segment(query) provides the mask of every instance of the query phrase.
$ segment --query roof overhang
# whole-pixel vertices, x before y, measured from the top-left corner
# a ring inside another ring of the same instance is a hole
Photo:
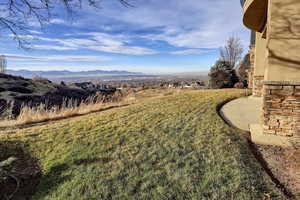
[[[244,10],[243,22],[245,26],[252,30],[254,30],[258,32],[262,32],[264,31],[267,19],[268,0],[246,0],[243,10]]]

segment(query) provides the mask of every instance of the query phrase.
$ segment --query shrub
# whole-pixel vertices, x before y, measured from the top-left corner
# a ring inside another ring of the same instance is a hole
[[[237,83],[239,80],[233,67],[230,63],[226,61],[218,60],[215,64],[211,69],[209,74],[210,82],[209,81],[210,88],[216,89],[223,88],[230,88],[234,87],[235,83]]]

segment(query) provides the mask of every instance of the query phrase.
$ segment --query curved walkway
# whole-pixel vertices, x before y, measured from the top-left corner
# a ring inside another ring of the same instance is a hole
[[[234,100],[226,104],[221,108],[220,113],[224,120],[230,125],[245,131],[251,131],[251,141],[257,144],[267,145],[271,145],[287,147],[291,147],[292,143],[290,142],[288,137],[278,136],[279,135],[264,134],[263,129],[261,124],[262,108],[263,103],[262,98],[258,97],[254,97],[250,96],[251,97],[245,97]]]
[[[221,108],[220,112],[223,118],[231,125],[245,131],[250,131],[249,126],[251,124],[259,124],[260,122],[262,103],[262,98],[256,97],[251,97],[245,97],[233,100],[226,104]]]

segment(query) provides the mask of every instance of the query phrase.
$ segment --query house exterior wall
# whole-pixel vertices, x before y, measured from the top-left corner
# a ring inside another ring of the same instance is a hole
[[[267,49],[268,53],[268,57],[267,61],[268,69],[266,73],[266,80],[279,81],[300,81],[300,14],[300,0],[269,0],[268,18],[267,31],[268,47]]]
[[[253,92],[254,96],[262,95],[264,103],[263,107],[262,120],[263,129],[265,134],[273,134],[281,136],[296,137],[300,137],[300,46],[300,0],[246,0],[244,10],[244,22],[247,27],[257,32],[255,55]],[[260,26],[265,23],[264,27]]]
[[[248,87],[249,89],[253,89],[253,84],[254,84],[253,80],[254,72],[254,68],[255,52],[255,45],[251,45],[253,46],[250,46],[249,52],[250,58],[250,67],[247,71],[248,75]]]
[[[253,92],[253,96],[260,97],[262,96],[263,90],[263,84],[265,72],[266,58],[266,39],[262,37],[262,33],[257,32],[256,37],[255,53],[254,66],[253,85],[252,94]]]

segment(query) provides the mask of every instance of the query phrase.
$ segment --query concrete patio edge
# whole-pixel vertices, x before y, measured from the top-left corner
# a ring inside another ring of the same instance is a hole
[[[261,125],[259,124],[250,124],[249,128],[250,128],[251,137],[251,141],[254,143],[264,145],[272,145],[286,147],[291,147],[293,146],[291,142],[289,137],[280,136],[276,135],[266,134],[263,133],[263,129]]]

